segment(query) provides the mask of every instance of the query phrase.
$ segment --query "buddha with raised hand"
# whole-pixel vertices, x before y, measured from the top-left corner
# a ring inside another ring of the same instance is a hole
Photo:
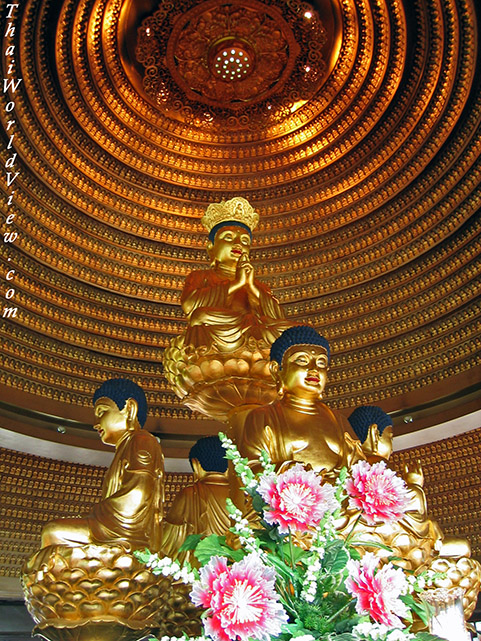
[[[252,461],[257,460],[262,450],[266,451],[280,470],[296,462],[308,465],[316,471],[323,471],[327,476],[335,477],[342,467],[364,458],[359,443],[351,437],[352,432],[348,419],[335,410],[328,407],[322,400],[329,370],[330,350],[328,341],[310,326],[295,326],[286,330],[272,345],[270,371],[277,385],[278,397],[272,404],[253,409],[247,416],[242,429],[234,430],[234,438],[242,455]]]
[[[268,347],[284,328],[292,324],[285,320],[280,305],[271,293],[268,287],[255,278],[255,271],[249,256],[252,239],[252,231],[257,225],[259,217],[247,200],[241,197],[237,197],[210,205],[201,221],[209,233],[208,251],[211,262],[210,269],[193,272],[187,277],[181,299],[182,308],[190,321],[184,343],[195,348],[202,347],[224,353],[232,352],[243,346],[247,339],[253,339],[262,346]]]
[[[42,532],[42,547],[57,545],[79,546],[91,543],[98,544],[111,544],[120,543],[130,550],[148,548],[155,550],[159,548],[163,497],[163,456],[161,446],[154,436],[142,428],[147,416],[147,402],[142,388],[128,379],[119,378],[105,381],[96,391],[93,398],[96,421],[94,427],[105,444],[115,447],[115,456],[103,480],[101,501],[94,505],[90,513],[83,517],[58,519],[47,524]]]

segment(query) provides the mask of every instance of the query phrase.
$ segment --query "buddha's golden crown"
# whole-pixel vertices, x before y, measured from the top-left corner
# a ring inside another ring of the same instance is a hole
[[[259,216],[245,198],[241,197],[234,197],[232,199],[209,205],[201,221],[209,233],[216,225],[223,222],[232,221],[243,223],[252,231],[257,225],[259,220]]]

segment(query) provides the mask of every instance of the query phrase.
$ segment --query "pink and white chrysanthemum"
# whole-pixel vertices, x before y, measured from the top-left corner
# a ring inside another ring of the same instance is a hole
[[[206,565],[200,569],[200,580],[194,582],[191,594],[191,599],[195,605],[206,608],[210,607],[212,598],[218,588],[216,582],[221,575],[229,570],[226,557],[213,556]]]
[[[387,467],[384,461],[371,465],[365,461],[360,461],[351,468],[351,476],[346,481],[345,488],[349,496],[349,503],[351,507],[361,510],[367,522],[372,525],[380,522],[389,523],[403,516],[407,509],[409,500],[408,489],[403,479],[392,470]]]
[[[192,602],[198,606],[207,607],[207,616],[204,620],[205,633],[216,641],[227,641],[237,639],[244,641],[253,638],[263,641],[269,641],[271,636],[275,637],[280,634],[282,624],[287,622],[288,617],[275,590],[275,570],[265,566],[257,554],[251,554],[229,567],[221,557],[215,557],[200,571],[201,577],[194,585],[191,595]]]
[[[306,471],[301,464],[297,464],[279,475],[273,474],[264,475],[260,481],[257,490],[269,507],[264,513],[264,520],[271,524],[277,524],[280,533],[294,532],[305,533],[311,528],[317,526],[326,512],[333,512],[338,506],[334,496],[336,490],[328,484],[322,484],[319,476],[312,470]]]
[[[376,571],[380,559],[372,553],[365,553],[360,561],[351,560],[346,564],[349,574],[345,584],[348,591],[357,598],[356,610],[360,615],[369,614],[375,622],[396,628],[402,628],[403,624],[400,618],[408,615],[409,609],[399,597],[408,592],[409,586],[403,571],[399,568],[395,568],[390,564],[385,565]]]

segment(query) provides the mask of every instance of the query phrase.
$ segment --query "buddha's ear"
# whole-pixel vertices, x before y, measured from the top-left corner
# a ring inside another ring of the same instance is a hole
[[[379,434],[377,424],[373,424],[369,425],[366,437],[362,445],[363,450],[373,453],[377,452],[379,438]]]
[[[375,422],[369,426],[368,431],[368,438],[370,438],[372,445],[377,448],[378,443],[380,438],[378,426]]]
[[[138,409],[138,405],[137,401],[133,398],[128,398],[123,409],[126,411],[127,417],[127,422],[132,423],[137,419]]]
[[[210,260],[212,261],[214,260],[213,253],[214,244],[210,241],[209,241],[207,245],[207,252]]]
[[[277,361],[273,360],[269,362],[269,370],[272,377],[276,382],[277,383],[280,379],[280,369],[279,364]]]
[[[197,481],[203,478],[206,474],[205,470],[202,467],[198,459],[194,458],[191,459],[191,464],[193,471],[194,481]]]

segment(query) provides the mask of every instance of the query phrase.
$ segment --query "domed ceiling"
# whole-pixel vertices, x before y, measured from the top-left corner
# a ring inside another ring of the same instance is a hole
[[[150,404],[149,428],[168,439],[212,433],[216,426],[183,406],[163,377],[162,354],[171,339],[186,329],[179,297],[187,274],[208,264],[206,232],[199,221],[209,203],[245,196],[261,216],[251,253],[257,276],[271,287],[289,318],[315,326],[330,340],[333,356],[327,401],[347,413],[359,403],[379,404],[401,422],[401,432],[427,423],[405,426],[401,418],[437,413],[436,420],[480,406],[479,299],[481,81],[478,61],[479,17],[473,0],[317,0],[311,3],[288,0],[25,0],[11,11],[11,28],[3,41],[4,78],[23,80],[1,95],[5,176],[2,210],[5,216],[2,233],[17,232],[16,241],[4,244],[3,273],[13,269],[2,290],[14,290],[3,304],[18,309],[3,319],[2,416],[32,425],[87,429],[93,390],[107,377],[129,376],[145,388]]]

